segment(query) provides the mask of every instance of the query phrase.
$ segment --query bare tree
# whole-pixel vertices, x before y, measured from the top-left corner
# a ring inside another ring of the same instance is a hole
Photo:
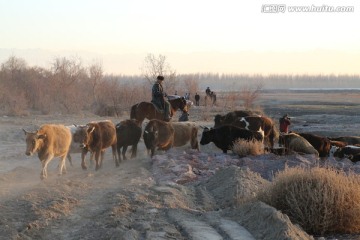
[[[245,109],[251,109],[253,106],[255,101],[258,100],[261,94],[261,90],[263,89],[263,83],[259,83],[253,87],[249,86],[245,86],[240,92],[240,98],[243,102]]]
[[[176,75],[176,71],[171,68],[169,63],[166,61],[166,57],[164,55],[160,55],[156,57],[154,54],[148,54],[145,58],[144,62],[141,68],[142,74],[147,81],[148,81],[150,85],[152,85],[156,82],[156,78],[159,74],[160,75],[164,76],[166,80],[165,83],[166,87],[168,91],[174,91],[176,88],[177,84]]]
[[[99,103],[98,100],[97,91],[96,91],[99,84],[101,84],[101,82],[103,79],[103,70],[102,63],[98,62],[91,65],[90,65],[88,70],[89,72],[89,79],[91,83],[92,89],[93,100],[96,105],[100,104]]]

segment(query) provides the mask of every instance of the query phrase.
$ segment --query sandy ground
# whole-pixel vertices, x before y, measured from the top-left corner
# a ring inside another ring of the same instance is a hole
[[[58,159],[54,159],[48,166],[48,179],[40,181],[40,162],[36,156],[25,156],[25,143],[22,128],[33,130],[44,123],[83,124],[93,120],[105,119],[89,114],[73,116],[55,115],[50,116],[0,117],[0,239],[313,239],[290,221],[287,216],[260,202],[248,202],[258,191],[272,180],[273,174],[286,166],[312,166],[318,162],[312,155],[294,155],[283,157],[268,154],[260,156],[240,158],[233,154],[224,154],[212,144],[201,147],[201,152],[190,150],[188,145],[165,152],[158,152],[152,160],[146,153],[143,141],[139,143],[138,158],[121,162],[120,168],[116,168],[108,149],[102,169],[97,171],[92,167],[85,171],[81,169],[79,153],[73,155],[73,168],[67,162],[67,175],[57,176]],[[271,94],[266,94],[261,104],[268,115],[276,119],[285,111],[294,117],[292,128],[298,130],[320,132],[327,135],[358,134],[359,128],[353,129],[360,121],[351,111],[347,112],[345,108],[333,107],[334,96],[328,103],[330,111],[321,111],[313,104],[311,108],[307,102],[292,102],[300,97],[284,95],[281,101]],[[360,173],[360,166],[345,160],[340,162],[334,159],[327,159],[326,164]],[[208,115],[208,110],[194,107],[190,113],[190,118],[204,125],[212,125],[212,120],[204,120],[203,115]],[[123,119],[117,118],[107,118],[116,123]],[[225,109],[212,108],[219,113]]]

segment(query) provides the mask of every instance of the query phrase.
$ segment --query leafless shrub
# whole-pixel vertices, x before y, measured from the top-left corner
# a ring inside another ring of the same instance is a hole
[[[242,139],[237,139],[234,143],[232,149],[232,151],[240,156],[254,155],[254,156],[263,154],[264,152],[264,147],[262,142],[256,141],[249,141]]]
[[[200,114],[200,119],[204,121],[208,121],[213,119],[210,118],[212,118],[211,107],[209,106],[205,106],[203,107],[202,108]]]
[[[292,222],[299,224],[307,233],[321,234],[334,232],[337,233],[360,233],[360,199],[360,177],[354,173],[347,174],[334,169],[316,168],[307,169],[299,168],[289,168],[277,174],[271,186],[259,194],[259,199],[288,215]]]
[[[260,83],[253,87],[249,86],[243,87],[243,88],[240,92],[239,96],[242,101],[245,108],[246,109],[251,109],[254,105],[255,101],[258,100],[261,94],[261,90],[263,89],[263,85],[264,84]]]
[[[163,75],[165,78],[165,82],[164,84],[166,88],[166,92],[174,92],[176,89],[177,84],[178,84],[176,76],[176,71],[172,69],[170,65],[166,60],[166,56],[162,55],[157,56],[157,57],[153,54],[148,54],[145,59],[141,68],[142,73],[145,79],[149,82],[150,86],[156,82],[156,77],[159,75]]]

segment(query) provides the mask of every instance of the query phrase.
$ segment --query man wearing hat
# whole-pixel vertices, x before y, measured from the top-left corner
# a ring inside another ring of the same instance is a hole
[[[279,120],[280,128],[280,132],[283,133],[288,133],[289,131],[289,125],[291,124],[290,120],[290,116],[289,118],[288,114],[286,114],[281,118]]]
[[[156,83],[153,85],[152,90],[152,102],[156,105],[161,109],[164,109],[164,119],[165,121],[169,121],[171,120],[170,111],[170,103],[165,99],[165,95],[163,89],[162,83],[164,79],[164,77],[160,75],[158,75]]]

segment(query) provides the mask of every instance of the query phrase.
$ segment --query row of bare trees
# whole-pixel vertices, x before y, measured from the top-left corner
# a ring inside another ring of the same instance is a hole
[[[85,67],[80,58],[55,58],[51,63],[49,69],[35,66],[28,66],[25,60],[11,55],[0,67],[0,114],[19,115],[28,114],[32,112],[44,114],[60,113],[65,114],[78,113],[82,111],[90,111],[99,115],[116,115],[127,114],[131,106],[138,102],[151,100],[151,87],[159,74],[165,76],[165,89],[168,94],[172,94],[176,91],[180,96],[189,93],[193,98],[197,92],[202,93],[199,86],[203,76],[199,74],[177,75],[168,63],[165,56],[147,55],[141,68],[142,76],[105,75],[101,62],[95,62]],[[259,96],[263,85],[259,85],[254,89],[248,87],[238,91],[242,92],[240,99],[238,93],[231,97],[231,93],[226,94],[224,104],[234,106],[239,105],[238,101],[243,101],[246,107],[250,107]]]

